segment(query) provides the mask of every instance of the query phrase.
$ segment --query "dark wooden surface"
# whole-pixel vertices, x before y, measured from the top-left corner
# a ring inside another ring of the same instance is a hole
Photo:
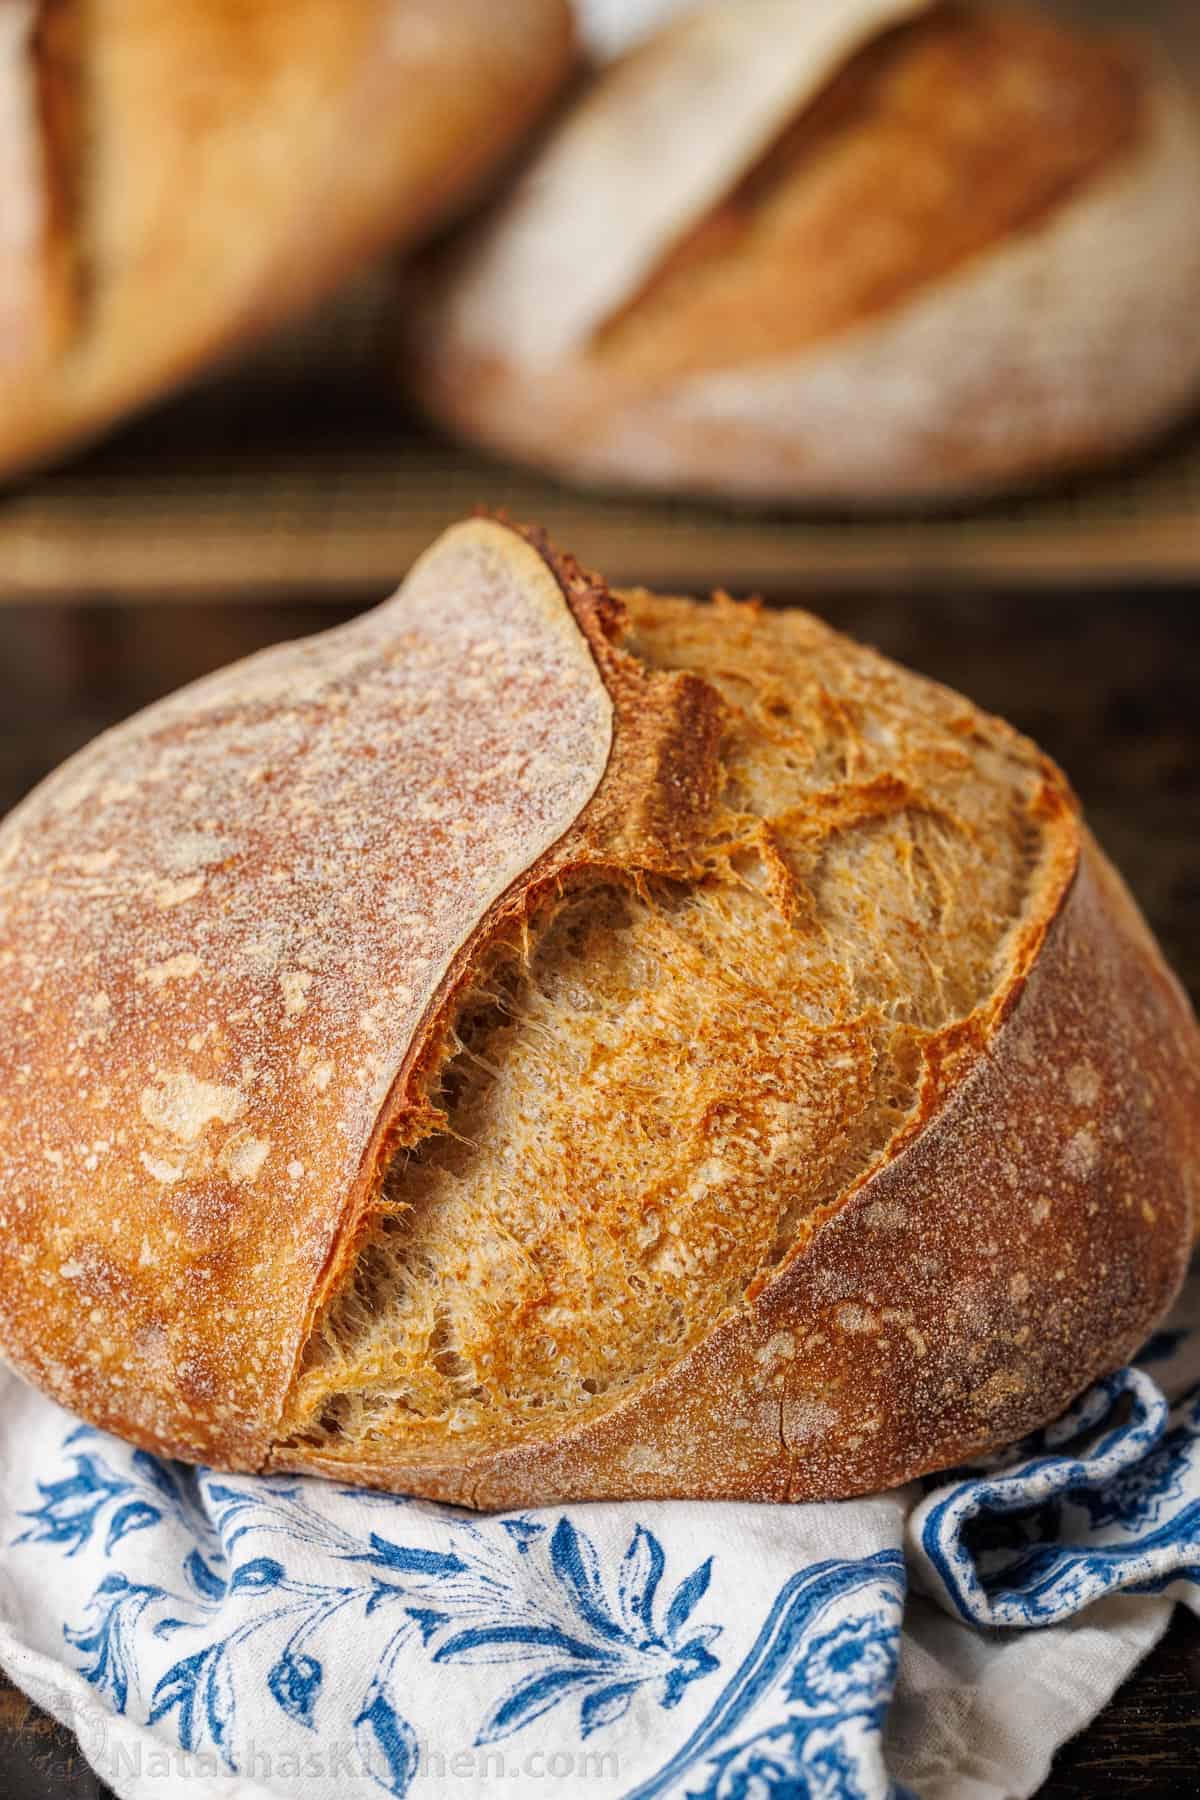
[[[974,590],[905,600],[847,593],[814,605],[836,624],[961,689],[1031,732],[1066,766],[1084,800],[1098,835],[1119,861],[1194,998],[1200,993],[1200,594],[1180,590],[1057,594],[1052,598]],[[281,637],[315,629],[348,615],[346,606],[315,605],[307,593],[295,603],[175,606],[11,607],[0,611],[0,811],[99,729],[186,680]],[[1178,1799],[1200,1795],[1200,1627],[1179,1610],[1168,1636],[1090,1729],[1060,1753],[1042,1800]],[[104,1793],[68,1737],[0,1681],[0,1800],[87,1800]],[[736,583],[736,571],[713,569],[713,579]]]

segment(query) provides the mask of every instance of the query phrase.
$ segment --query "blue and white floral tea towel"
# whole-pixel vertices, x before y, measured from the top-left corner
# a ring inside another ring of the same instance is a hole
[[[1200,1356],[1200,1282],[1133,1367],[1100,1384],[1059,1424],[981,1470],[840,1506],[600,1503],[477,1517],[450,1508],[345,1490],[313,1480],[233,1478],[162,1462],[76,1422],[9,1375],[0,1372],[0,1663],[19,1686],[77,1733],[89,1761],[123,1800],[402,1800],[803,1800],[991,1800],[1034,1793],[1056,1747],[1088,1721],[1165,1628],[1175,1598],[1200,1607]]]

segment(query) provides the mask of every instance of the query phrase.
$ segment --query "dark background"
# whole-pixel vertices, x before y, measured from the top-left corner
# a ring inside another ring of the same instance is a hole
[[[1071,775],[1099,838],[1121,867],[1195,1002],[1200,991],[1200,588],[1062,590],[1050,595],[972,589],[929,596],[806,595],[806,603],[837,626],[959,689],[1037,738]],[[103,728],[188,680],[272,642],[332,625],[353,614],[355,604],[314,601],[306,591],[303,599],[238,597],[236,603],[118,604],[0,606],[0,811],[5,811],[44,774]],[[1200,1628],[1180,1607],[1167,1637],[1092,1727],[1059,1754],[1043,1800],[1200,1796]],[[68,1737],[0,1679],[0,1800],[86,1800],[104,1792]],[[769,593],[771,602],[788,603],[787,593]]]

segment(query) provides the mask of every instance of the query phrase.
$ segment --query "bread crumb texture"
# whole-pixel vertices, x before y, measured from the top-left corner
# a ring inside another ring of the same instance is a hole
[[[387,1167],[349,1277],[318,1318],[285,1413],[283,1448],[392,1471],[546,1438],[635,1394],[741,1310],[808,1240],[816,1225],[911,1133],[938,1061],[982,1043],[1007,993],[1050,838],[1045,822],[1073,809],[1065,781],[1025,738],[941,687],[905,672],[799,611],[775,612],[718,598],[712,606],[630,593],[628,648],[653,669],[690,671],[719,691],[724,713],[721,796],[703,824],[693,880],[613,875],[561,890],[519,931],[502,935],[462,1000],[428,1083],[437,1126]],[[1095,1071],[1080,1065],[1069,1077],[1082,1122],[1062,1153],[1080,1167],[1093,1152],[1086,1109],[1101,1102]],[[771,1384],[794,1352],[793,1331],[778,1330],[758,1354],[763,1406],[778,1411]],[[789,1421],[795,1442],[819,1435],[828,1409],[814,1396]],[[877,1331],[875,1314],[849,1298],[837,1310],[845,1334]],[[864,1222],[884,1235],[904,1222],[880,1199]]]

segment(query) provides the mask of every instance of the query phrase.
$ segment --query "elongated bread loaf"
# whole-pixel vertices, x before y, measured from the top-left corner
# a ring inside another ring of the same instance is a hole
[[[1176,419],[1200,391],[1200,137],[1194,101],[1147,45],[1091,34],[1020,8],[907,0],[718,0],[690,11],[607,71],[552,136],[505,202],[430,272],[407,329],[406,374],[430,411],[458,433],[582,481],[779,501],[908,502],[1000,488],[1114,456]]]
[[[0,0],[0,473],[45,457],[144,402],[328,289],[378,247],[416,235],[474,186],[530,125],[571,65],[571,24],[567,0],[459,0],[245,0]]]
[[[151,1449],[237,1468],[303,1470],[490,1507],[575,1495],[830,1496],[876,1488],[1006,1441],[1053,1416],[1090,1379],[1128,1356],[1171,1301],[1188,1256],[1200,1159],[1200,1044],[1193,1016],[1120,882],[1084,830],[1064,776],[1004,723],[798,613],[609,592],[534,535],[478,520],[448,531],[389,602],[339,631],[267,652],[186,689],[96,741],[37,790],[0,830],[0,1348],[64,1404]]]

